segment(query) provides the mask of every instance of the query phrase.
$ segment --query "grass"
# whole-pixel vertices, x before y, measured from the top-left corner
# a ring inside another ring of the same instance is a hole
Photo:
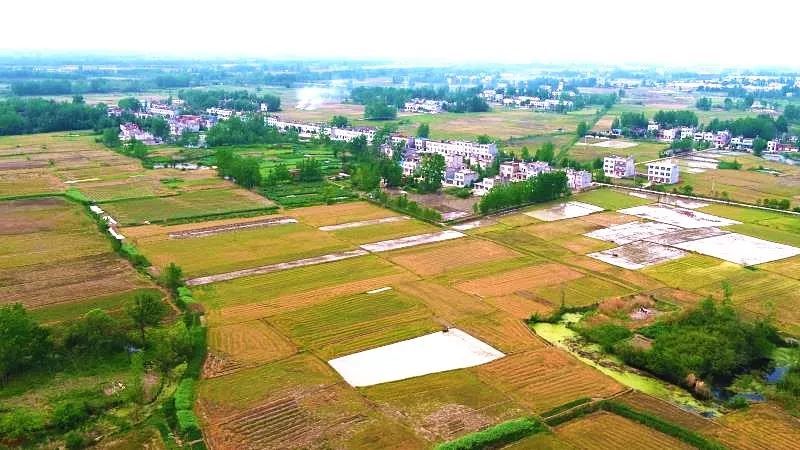
[[[221,233],[208,236],[183,239],[172,239],[168,238],[169,227],[157,238],[143,238],[141,242],[136,243],[155,266],[164,267],[172,261],[181,266],[187,277],[217,274],[241,269],[317,256],[354,247],[329,234],[298,223],[253,228]]]
[[[695,173],[681,172],[681,181],[677,187],[684,185],[692,185],[695,193],[711,197],[721,197],[723,192],[727,192],[728,196],[731,200],[753,204],[765,198],[789,199],[795,206],[800,198],[800,171],[794,168],[785,170],[791,170],[792,174],[780,177],[774,175],[745,170],[716,170],[712,169],[701,173]]]
[[[641,198],[630,195],[626,193],[606,188],[601,188],[578,194],[573,196],[572,200],[588,203],[597,206],[613,211],[654,203],[650,200]]]
[[[208,307],[213,308],[268,301],[281,296],[354,281],[402,273],[400,269],[374,256],[362,257],[314,266],[303,267],[280,272],[237,279],[206,286],[194,290],[195,299]]]
[[[614,155],[633,156],[637,163],[658,159],[662,150],[668,148],[668,144],[646,141],[630,141],[636,143],[634,147],[622,148],[616,148],[596,146],[591,143],[584,145],[583,140],[580,140],[569,149],[568,156],[579,161],[586,162],[592,161],[596,159]]]
[[[766,240],[794,246],[800,247],[800,234],[794,231],[785,231],[768,226],[751,223],[745,223],[726,227],[728,230]],[[773,223],[767,221],[762,223]],[[800,222],[800,218],[797,218],[798,222]]]
[[[269,319],[277,328],[305,349],[312,351],[325,360],[408,339],[441,329],[440,325],[431,320],[431,315],[424,304],[413,298],[400,294],[395,291],[389,291],[377,294],[362,294],[345,298],[339,298],[274,316]]]
[[[124,200],[105,204],[101,206],[121,224],[126,225],[133,225],[148,222],[152,223],[206,216],[257,210],[264,210],[272,206],[271,202],[254,194],[238,188],[228,189],[209,189],[188,192],[173,196]]]
[[[79,318],[88,312],[93,309],[102,309],[108,311],[115,311],[120,309],[132,301],[135,296],[142,293],[152,293],[161,297],[161,291],[152,288],[136,289],[135,290],[96,297],[84,299],[79,301],[53,305],[47,307],[34,309],[29,311],[31,317],[35,320],[48,323],[53,322],[61,322]]]

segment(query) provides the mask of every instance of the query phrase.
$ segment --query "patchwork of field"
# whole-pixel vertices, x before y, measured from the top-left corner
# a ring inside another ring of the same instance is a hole
[[[44,320],[63,320],[73,316],[78,316],[94,307],[115,309],[129,299],[137,289],[152,287],[150,283],[135,271],[131,265],[113,252],[110,242],[102,235],[84,207],[60,198],[54,197],[0,202],[0,299],[3,304],[20,302],[25,306],[42,312],[36,313]],[[49,307],[57,307],[58,314],[48,314]]]
[[[648,450],[657,448],[682,449],[691,449],[696,448],[677,439],[617,415],[605,412],[599,412],[569,422],[556,428],[555,435],[579,449],[615,449]]]

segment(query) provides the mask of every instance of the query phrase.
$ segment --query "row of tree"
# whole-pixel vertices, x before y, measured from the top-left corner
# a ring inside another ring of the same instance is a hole
[[[203,111],[207,108],[216,107],[231,109],[238,111],[247,111],[252,112],[260,110],[260,104],[265,104],[270,112],[280,111],[281,102],[279,96],[267,93],[255,93],[244,90],[234,90],[236,91],[213,89],[208,90],[200,89],[188,89],[178,91],[178,97],[185,102],[187,106],[195,110]]]
[[[90,129],[99,130],[111,126],[115,126],[115,122],[107,117],[107,110],[105,105],[88,106],[83,101],[82,97],[78,96],[71,102],[60,102],[38,98],[29,99],[13,98],[0,102],[0,135],[26,134],[47,132]]]
[[[476,206],[478,212],[483,214],[530,203],[539,203],[554,200],[569,194],[566,173],[562,171],[553,171],[555,172],[543,173],[525,181],[512,183],[496,186],[483,196]]]

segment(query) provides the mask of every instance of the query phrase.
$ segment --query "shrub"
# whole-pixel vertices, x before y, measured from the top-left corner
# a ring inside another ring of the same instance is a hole
[[[0,416],[0,436],[15,440],[27,440],[33,437],[33,435],[45,428],[46,422],[44,415],[42,413],[23,408],[17,408],[9,412]]]
[[[175,393],[175,408],[178,410],[191,410],[193,406],[195,398],[195,381],[189,378],[185,378],[180,383]]]
[[[437,450],[462,450],[483,449],[489,447],[499,447],[521,439],[522,438],[545,430],[545,427],[539,422],[532,418],[522,418],[502,423],[480,431],[463,436],[458,439],[438,445]]]
[[[56,406],[53,412],[52,423],[57,428],[65,431],[73,429],[86,421],[89,417],[89,412],[84,401],[67,401]]]
[[[580,330],[585,337],[591,341],[600,344],[604,351],[608,352],[612,351],[613,347],[616,343],[629,338],[632,336],[632,332],[623,326],[611,324],[602,324],[593,327]]]
[[[178,426],[178,429],[190,439],[200,439],[202,436],[200,429],[199,422],[193,411],[189,410],[178,410],[176,414]]]
[[[71,431],[64,436],[65,446],[67,450],[77,450],[82,449],[88,446],[89,441],[86,436],[79,432],[75,431]]]

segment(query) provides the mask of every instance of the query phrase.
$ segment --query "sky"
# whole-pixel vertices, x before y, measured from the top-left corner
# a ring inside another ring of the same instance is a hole
[[[214,57],[374,59],[405,63],[600,63],[618,65],[643,63],[674,67],[707,66],[745,67],[766,66],[800,67],[796,27],[800,4],[797,0],[723,1],[695,0],[516,1],[430,0],[379,1],[337,0],[214,0],[127,0],[8,0],[1,9],[5,20],[0,27],[0,53],[84,52],[134,54],[191,58]]]

